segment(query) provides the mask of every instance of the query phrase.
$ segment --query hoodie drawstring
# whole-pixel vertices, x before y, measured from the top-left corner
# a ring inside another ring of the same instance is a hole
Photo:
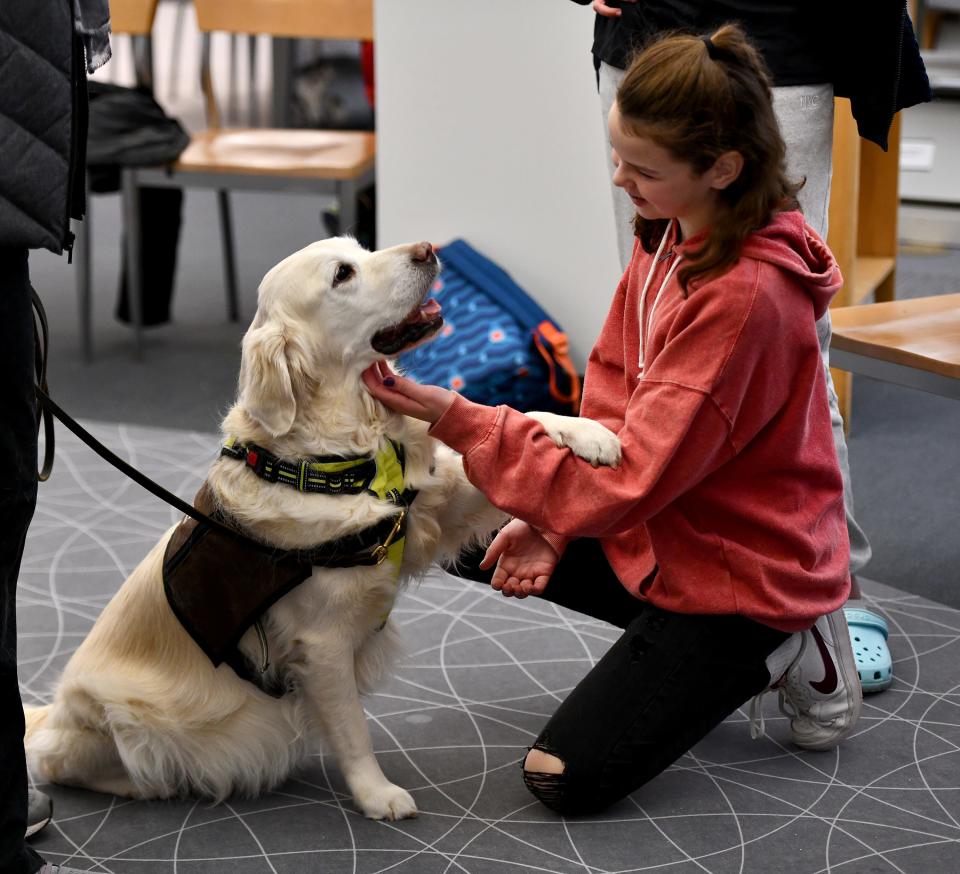
[[[655,297],[648,316],[645,323],[643,318],[647,292],[654,272],[659,260],[672,226],[672,220],[670,220],[666,228],[657,250],[651,262],[650,268],[641,292],[638,315],[639,327],[639,350],[637,379],[642,378],[644,372],[645,338],[648,332],[652,328],[654,313],[662,292],[668,284],[676,268],[682,259],[682,255],[676,255]]]

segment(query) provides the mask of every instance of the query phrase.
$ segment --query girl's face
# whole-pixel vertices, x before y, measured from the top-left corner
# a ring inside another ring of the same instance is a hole
[[[676,158],[666,149],[650,139],[627,132],[623,128],[618,106],[614,102],[608,120],[612,149],[612,160],[615,168],[612,181],[629,195],[641,217],[648,220],[677,218],[686,239],[712,223],[717,207],[719,190],[733,181],[717,174],[717,165],[701,175],[697,175],[691,165]]]

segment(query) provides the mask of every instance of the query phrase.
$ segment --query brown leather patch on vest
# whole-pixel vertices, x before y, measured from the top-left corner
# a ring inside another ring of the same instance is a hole
[[[247,629],[280,598],[308,578],[312,572],[312,565],[284,551],[273,552],[256,544],[234,538],[192,518],[186,518],[173,532],[166,548],[163,565],[163,582],[168,603],[182,625],[216,667],[227,659]],[[211,516],[217,509],[214,496],[208,484],[204,483],[194,500],[194,507]]]

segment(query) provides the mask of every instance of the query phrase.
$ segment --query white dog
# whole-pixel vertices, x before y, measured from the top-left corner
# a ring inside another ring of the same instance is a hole
[[[222,456],[211,466],[206,483],[210,507],[252,538],[280,550],[308,550],[396,518],[403,505],[395,490],[391,494],[304,492],[283,482],[268,482],[256,468],[256,449],[290,461],[328,456],[370,459],[398,444],[404,457],[403,487],[418,491],[406,515],[402,560],[351,567],[313,567],[306,580],[274,601],[240,639],[236,649],[263,669],[259,679],[285,691],[275,698],[225,664],[216,667],[174,614],[164,588],[163,565],[173,527],[130,575],[67,665],[48,706],[27,709],[26,748],[37,778],[140,799],[194,794],[218,800],[235,793],[257,794],[281,783],[321,736],[334,754],[359,809],[370,818],[399,819],[417,814],[412,796],[384,776],[374,756],[360,697],[398,658],[395,623],[386,619],[399,587],[440,559],[454,559],[463,545],[484,538],[505,520],[465,478],[459,456],[429,438],[424,424],[388,411],[363,389],[360,373],[375,360],[399,353],[436,332],[442,322],[436,302],[426,298],[440,267],[429,243],[406,245],[371,253],[345,237],[308,245],[273,268],[260,285],[257,315],[244,338],[237,401],[222,422],[223,437],[240,451]],[[616,437],[595,422],[539,414],[554,440],[594,463],[616,463],[620,454]],[[218,583],[239,591],[249,583],[242,572]]]

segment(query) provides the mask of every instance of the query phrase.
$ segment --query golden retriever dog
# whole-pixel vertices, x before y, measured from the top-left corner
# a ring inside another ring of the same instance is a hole
[[[438,561],[453,561],[462,547],[491,534],[506,518],[466,480],[459,456],[429,437],[424,423],[388,411],[363,388],[360,374],[375,360],[393,356],[433,335],[442,323],[439,305],[427,295],[441,267],[429,243],[418,243],[369,252],[347,237],[312,243],[274,267],[260,285],[257,313],[243,340],[237,400],[222,421],[222,437],[265,448],[280,459],[374,456],[389,439],[404,449],[403,485],[419,492],[409,509],[400,575],[391,562],[351,567],[313,567],[307,579],[274,602],[239,639],[238,650],[256,664],[269,652],[264,678],[282,683],[285,693],[272,697],[226,664],[215,666],[174,614],[164,590],[163,563],[172,527],[129,576],[68,663],[47,706],[26,709],[28,760],[36,778],[137,799],[195,795],[219,801],[235,793],[254,795],[278,786],[321,740],[333,754],[359,810],[372,819],[399,819],[417,814],[413,797],[385,777],[374,755],[360,696],[397,663],[399,635],[389,612],[399,588]],[[215,508],[251,538],[279,550],[309,549],[365,529],[397,513],[397,504],[365,492],[354,494],[307,493],[260,477],[250,464],[222,454],[211,466],[205,483]],[[616,437],[596,422],[536,413],[555,441],[594,463],[616,463],[619,451]],[[240,572],[228,585],[239,590],[248,582]]]

